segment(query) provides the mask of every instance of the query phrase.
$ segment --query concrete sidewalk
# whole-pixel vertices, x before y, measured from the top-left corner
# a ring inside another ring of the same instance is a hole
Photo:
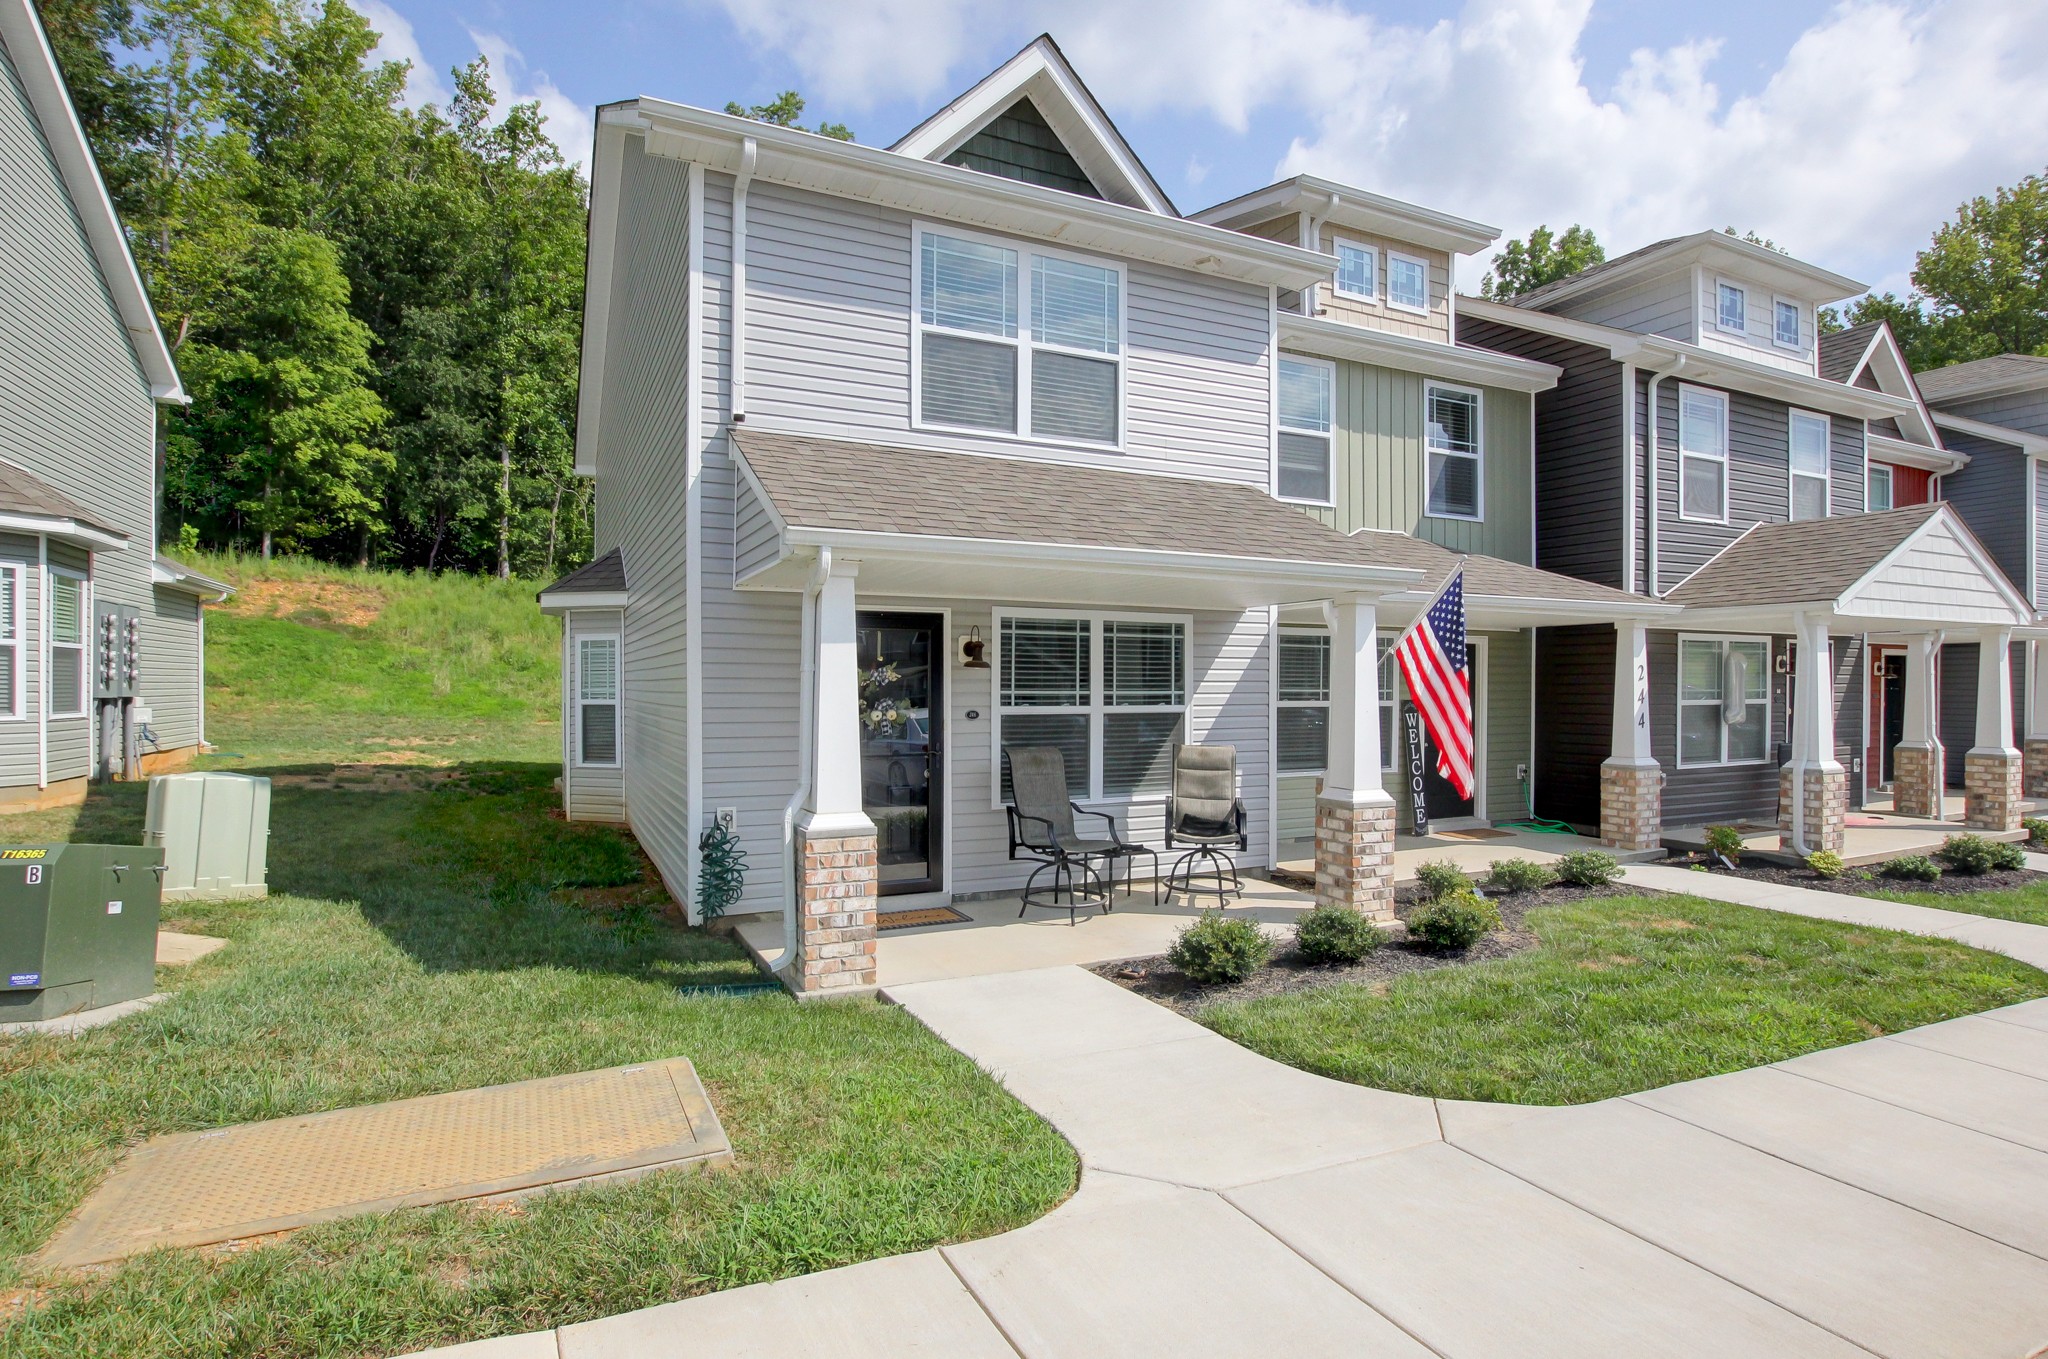
[[[688,1355],[1145,1355],[1640,1356],[2030,1356],[2048,1343],[2048,1000],[1760,1068],[1576,1108],[1544,1109],[1413,1098],[1329,1081],[1268,1061],[1076,967],[902,985],[887,992],[1050,1120],[1078,1148],[1084,1168],[1079,1192],[1045,1219],[1001,1236],[439,1353],[469,1359],[652,1359]],[[2048,929],[1805,892],[1747,904],[1961,937],[1983,925],[2010,925],[1984,946],[2048,960]],[[1669,870],[1642,885],[1701,894],[1704,876]]]

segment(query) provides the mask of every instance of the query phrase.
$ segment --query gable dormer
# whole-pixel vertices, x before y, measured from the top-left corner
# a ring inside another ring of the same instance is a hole
[[[1048,35],[1043,35],[893,145],[891,151],[1173,216],[1175,208]]]

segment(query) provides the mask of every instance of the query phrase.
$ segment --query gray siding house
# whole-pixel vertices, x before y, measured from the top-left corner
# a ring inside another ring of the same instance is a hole
[[[201,601],[221,597],[226,588],[157,555],[157,406],[184,400],[175,368],[30,0],[0,1],[0,242],[9,266],[0,285],[0,366],[10,378],[0,389],[0,812],[77,802],[105,755],[112,767],[151,773],[189,760],[204,740]],[[123,644],[128,619],[134,619],[135,672],[124,699],[99,699],[103,622],[111,613]]]

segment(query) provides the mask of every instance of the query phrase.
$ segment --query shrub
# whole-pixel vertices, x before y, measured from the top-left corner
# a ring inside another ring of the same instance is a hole
[[[1452,862],[1448,860],[1421,864],[1416,871],[1416,880],[1422,890],[1424,899],[1432,901],[1456,892],[1471,891],[1474,885],[1469,876]]]
[[[2048,845],[2048,818],[2025,818],[2021,824],[2028,834],[2027,844],[2038,847]]]
[[[1908,881],[1931,882],[1938,880],[1942,872],[1941,866],[1930,857],[1918,855],[1910,855],[1894,859],[1884,864],[1880,871],[1887,877]]]
[[[1547,867],[1534,861],[1511,857],[1494,863],[1488,879],[1488,886],[1498,893],[1514,893],[1537,890],[1547,886],[1553,881],[1552,871]]]
[[[1415,909],[1408,918],[1408,927],[1411,934],[1433,947],[1449,950],[1465,949],[1502,923],[1498,907],[1470,890],[1450,893],[1427,902]]]
[[[1246,917],[1227,917],[1220,912],[1206,912],[1179,933],[1168,952],[1168,960],[1192,980],[1203,985],[1242,982],[1268,959],[1272,943],[1253,920]]]
[[[1706,846],[1709,850],[1733,862],[1739,862],[1744,848],[1744,841],[1741,831],[1733,825],[1719,825],[1707,827],[1704,838]]]
[[[1552,867],[1558,881],[1567,885],[1584,888],[1604,886],[1616,881],[1622,875],[1622,868],[1615,856],[1599,851],[1583,851],[1563,855]]]
[[[1949,869],[1961,874],[1973,876],[1995,871],[2010,871],[2025,868],[2024,851],[2016,844],[1992,841],[1971,833],[1948,837],[1935,856]]]
[[[1323,964],[1356,963],[1376,951],[1385,941],[1385,934],[1358,910],[1332,905],[1319,905],[1304,915],[1297,925],[1296,948],[1302,956],[1313,962]]]
[[[1817,875],[1826,879],[1832,879],[1840,877],[1846,869],[1846,864],[1841,855],[1833,851],[1821,850],[1810,854],[1806,861],[1806,866]]]

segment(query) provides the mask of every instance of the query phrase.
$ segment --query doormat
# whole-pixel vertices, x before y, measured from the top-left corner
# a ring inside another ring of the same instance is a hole
[[[918,927],[971,922],[971,917],[950,906],[938,906],[877,913],[877,930],[882,931]]]
[[[1489,828],[1477,828],[1473,829],[1436,832],[1437,838],[1465,841],[1480,841],[1505,838],[1512,838],[1512,832]]]

